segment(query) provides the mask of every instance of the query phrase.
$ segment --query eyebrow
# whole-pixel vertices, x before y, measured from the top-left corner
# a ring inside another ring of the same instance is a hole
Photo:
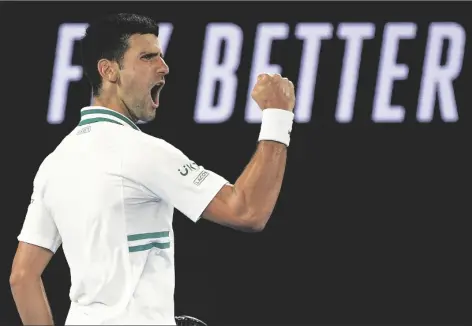
[[[163,57],[163,56],[162,52],[153,52],[143,51],[141,52],[140,52],[139,56],[146,55],[151,55]]]

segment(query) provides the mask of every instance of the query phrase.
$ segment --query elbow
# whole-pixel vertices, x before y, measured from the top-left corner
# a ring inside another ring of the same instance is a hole
[[[11,289],[12,288],[18,287],[24,284],[38,279],[39,281],[39,276],[35,276],[25,270],[21,269],[13,269],[10,275],[9,281]]]
[[[272,210],[266,207],[262,207],[258,205],[250,204],[246,199],[243,192],[238,192],[240,193],[233,192],[234,195],[230,211],[231,211],[232,220],[237,222],[233,226],[234,228],[244,232],[252,233],[256,233],[261,232],[265,229],[266,225],[272,214]]]
[[[242,226],[242,231],[250,233],[257,233],[262,232],[265,228],[270,217],[270,213],[268,214],[252,213],[254,214],[247,214],[243,217],[240,219],[243,221]]]
[[[249,233],[257,233],[262,232],[265,228],[266,224],[264,223],[257,223],[252,225],[251,225],[247,231]]]
[[[9,280],[10,286],[12,288],[16,287],[20,284],[24,283],[24,281],[25,277],[24,272],[15,270],[11,272]]]

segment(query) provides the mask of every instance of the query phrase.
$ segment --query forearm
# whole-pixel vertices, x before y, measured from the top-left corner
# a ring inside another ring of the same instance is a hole
[[[262,226],[266,224],[274,208],[280,192],[286,165],[287,155],[287,147],[283,144],[272,141],[261,141],[258,145],[256,151],[251,160],[235,183],[234,190],[239,202],[251,219],[255,220],[256,224]]]
[[[53,318],[41,278],[40,277],[31,279],[18,281],[18,282],[11,285],[12,294],[21,319],[24,325],[53,325]]]
[[[227,185],[220,190],[205,209],[202,215],[208,220],[240,230],[251,232],[257,232],[263,230],[272,213],[280,193],[287,160],[287,148],[290,144],[290,139],[294,117],[293,111],[295,104],[295,95],[293,83],[277,74],[273,75],[260,74],[251,95],[262,110],[262,119],[257,148],[251,160],[233,186]]]

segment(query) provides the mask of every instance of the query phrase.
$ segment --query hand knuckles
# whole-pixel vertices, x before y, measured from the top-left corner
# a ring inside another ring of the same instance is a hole
[[[257,78],[258,81],[263,81],[267,79],[268,78],[269,78],[268,74],[264,74],[266,73],[262,74],[259,74]]]

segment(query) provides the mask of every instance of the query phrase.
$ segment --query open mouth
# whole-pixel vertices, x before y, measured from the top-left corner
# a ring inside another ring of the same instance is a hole
[[[152,87],[150,94],[151,92],[151,97],[154,104],[158,105],[159,101],[159,94],[162,89],[163,88],[165,83],[163,82],[161,82]]]

